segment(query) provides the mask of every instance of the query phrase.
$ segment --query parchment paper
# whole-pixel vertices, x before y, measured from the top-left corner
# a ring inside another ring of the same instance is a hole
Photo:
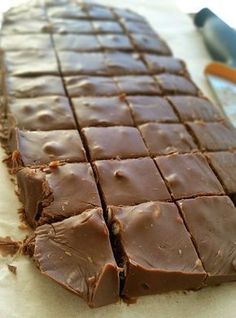
[[[39,273],[29,258],[18,256],[12,259],[0,258],[0,318],[67,318],[82,317],[111,318],[139,318],[143,317],[174,318],[194,317],[203,318],[236,318],[236,283],[227,284],[217,287],[208,288],[197,292],[182,292],[143,297],[138,300],[137,304],[128,306],[122,303],[92,310],[79,298],[46,277]],[[147,1],[149,0],[103,1],[96,1],[110,5],[125,6],[135,10],[145,16],[162,36],[167,40],[175,55],[185,60],[194,79],[207,95],[212,97],[203,74],[204,67],[210,60],[200,36],[194,28],[190,19],[176,8],[172,2],[159,0]],[[18,228],[19,222],[17,211],[20,205],[14,191],[14,186],[11,182],[5,165],[0,163],[0,236],[10,235],[15,239],[22,239],[26,233]],[[7,264],[17,265],[17,276],[8,270]],[[4,159],[4,152],[0,147],[0,160]]]

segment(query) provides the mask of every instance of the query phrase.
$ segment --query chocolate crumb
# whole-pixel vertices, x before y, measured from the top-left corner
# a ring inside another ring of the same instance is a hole
[[[60,163],[59,161],[52,161],[49,163],[49,167],[53,169],[55,168],[59,168],[58,167]]]
[[[125,93],[121,93],[119,96],[120,101],[123,101],[121,102],[125,101],[126,97],[126,94]]]
[[[8,255],[12,256],[16,254],[19,250],[21,246],[21,242],[17,241],[14,241],[11,237],[7,236],[5,237],[0,237],[0,253],[3,257],[10,256]]]
[[[17,273],[17,267],[13,265],[7,264],[9,271],[12,272],[15,276]]]

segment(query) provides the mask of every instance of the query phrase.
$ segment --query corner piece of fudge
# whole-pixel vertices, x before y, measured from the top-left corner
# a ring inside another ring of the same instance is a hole
[[[24,205],[26,218],[29,224],[33,227],[45,223],[49,223],[64,219],[64,218],[79,214],[88,209],[101,206],[100,200],[92,169],[89,163],[67,163],[69,164],[48,167],[40,169],[24,168],[17,172],[17,180],[19,191],[19,196],[21,201]]]
[[[28,239],[25,245],[25,251],[31,255],[42,273],[81,297],[87,302],[90,307],[98,307],[119,301],[119,274],[120,270],[114,258],[109,238],[109,233],[100,208],[96,208],[79,215],[73,216],[62,221],[51,224],[46,224],[37,228],[32,237]],[[98,244],[98,248],[94,248],[94,244]]]

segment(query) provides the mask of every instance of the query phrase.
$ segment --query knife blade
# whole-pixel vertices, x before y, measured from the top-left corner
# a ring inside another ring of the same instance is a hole
[[[207,8],[204,8],[197,13],[194,18],[194,22],[201,32],[207,48],[214,60],[219,61],[208,65],[205,70],[205,74],[210,85],[222,109],[234,126],[236,126],[236,31],[228,25]]]

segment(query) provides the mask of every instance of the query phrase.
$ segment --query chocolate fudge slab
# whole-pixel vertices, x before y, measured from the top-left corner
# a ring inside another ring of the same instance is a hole
[[[112,77],[92,76],[73,76],[69,77],[65,77],[64,79],[67,90],[70,97],[92,96],[96,97],[97,96],[112,96],[119,95],[119,91],[115,81]]]
[[[105,61],[107,68],[107,74],[110,75],[138,75],[147,74],[148,70],[137,54],[132,54],[124,52],[113,51],[115,52],[106,52],[105,55]]]
[[[143,54],[143,57],[149,68],[150,72],[155,73],[162,73],[164,72],[176,74],[184,74],[187,72],[186,69],[184,62],[182,60],[169,56],[161,56],[154,54]]]
[[[117,302],[119,298],[119,269],[114,258],[109,239],[109,233],[102,215],[101,209],[94,209],[83,213],[82,215],[77,215],[60,222],[54,223],[52,225],[46,224],[37,228],[33,236],[28,240],[33,258],[42,273],[81,297],[87,302],[90,307],[98,307]],[[98,244],[99,248],[94,248],[94,241]]]
[[[149,152],[151,156],[164,155],[175,153],[186,153],[196,151],[197,147],[193,140],[191,136],[187,131],[184,125],[180,124],[171,124],[151,123],[147,123],[140,126],[139,127],[141,133],[143,137],[144,141],[148,148]]]
[[[101,205],[92,169],[89,163],[67,163],[67,164],[36,169],[24,168],[18,171],[16,175],[19,191],[19,196],[21,201],[24,205],[26,218],[29,224],[34,227],[44,223],[49,223],[63,219],[84,212],[84,211]]]
[[[118,85],[121,92],[125,94],[132,95],[138,95],[142,94],[146,95],[160,95],[161,93],[160,87],[158,85],[151,76],[116,76],[115,79]]]
[[[62,72],[64,76],[71,75],[106,75],[108,70],[105,62],[105,55],[101,52],[91,52],[87,53],[83,52],[82,53],[78,52],[68,51],[58,51],[58,55]]]
[[[80,98],[73,98],[72,102],[78,122],[80,127],[97,126],[114,126],[118,125],[129,126],[133,126],[132,118],[127,105],[117,97],[82,97]]]
[[[132,41],[137,49],[138,51],[146,53],[154,53],[160,55],[171,55],[171,51],[170,49],[165,42],[158,37],[157,38],[156,34],[151,35],[151,34],[148,35],[144,34],[139,33],[135,34],[132,34],[131,37]]]
[[[12,132],[12,137],[9,141],[11,152],[17,151],[18,156],[14,156],[17,160],[16,165],[30,166],[41,165],[47,164],[53,161],[72,162],[81,162],[86,161],[86,157],[85,152],[81,139],[77,130],[62,130],[40,131],[31,131],[19,130],[17,127],[13,133]]]
[[[176,110],[179,116],[183,122],[192,121],[199,121],[210,122],[217,121],[222,119],[222,116],[215,106],[207,99],[205,98],[201,98],[193,96],[169,96],[168,99],[172,104]]]
[[[222,122],[211,122],[207,123],[203,122],[197,122],[187,123],[190,129],[198,140],[199,146],[201,150],[205,151],[205,150],[209,151],[232,150],[236,149],[236,129],[227,121]]]
[[[76,51],[80,52],[87,51],[98,51],[102,49],[101,45],[100,45],[96,36],[94,35],[88,35],[68,34],[55,34],[54,33],[53,38],[55,44],[56,50],[63,51]]]
[[[228,195],[232,196],[233,201],[236,203],[236,152],[223,151],[221,152],[206,153],[208,159],[216,174],[221,181]]]
[[[117,206],[122,205],[135,205],[143,202],[159,200],[164,201],[170,200],[170,195],[152,159],[148,158],[140,158],[138,159],[114,160],[105,160],[95,161],[94,165],[96,170],[97,177],[101,187],[105,201],[107,205],[113,205]]]
[[[199,259],[189,235],[178,212],[176,205],[172,203],[149,202],[130,207],[110,207],[109,211],[111,228],[114,238],[114,250],[120,257],[121,263],[119,265],[124,267],[124,285],[121,294],[127,298],[132,298],[144,295],[159,293],[181,289],[197,289],[201,287],[206,276],[200,259]]]
[[[207,161],[203,155],[199,153],[193,154],[174,154],[155,158],[156,162],[161,172],[171,191],[172,195],[175,199],[179,199],[197,196],[202,195],[216,195],[225,194],[222,186],[213,172],[210,167]]]
[[[57,76],[52,76],[46,75],[48,76],[21,77],[9,76],[6,78],[5,89],[5,95],[12,96],[18,98],[30,98],[35,97],[55,95],[59,95],[64,96],[65,92],[61,78]]]
[[[91,161],[103,159],[119,159],[136,158],[148,156],[148,152],[141,135],[138,129],[134,127],[117,126],[115,127],[92,127],[84,128],[82,131],[85,137],[88,147],[90,155]]]
[[[4,63],[6,70],[6,72],[12,75],[17,76],[22,76],[27,75],[25,76],[54,75],[59,75],[59,71],[57,62],[55,54],[52,50],[43,51],[38,50],[32,51],[5,51],[4,58]]]
[[[189,79],[185,77],[177,75],[164,73],[156,76],[155,77],[161,89],[164,93],[165,94],[174,94],[193,95],[198,95],[199,91],[195,84]]]
[[[26,51],[30,50],[34,51],[43,50],[47,51],[53,49],[50,36],[49,34],[36,34],[33,36],[30,34],[17,34],[15,35],[6,35],[1,37],[1,47],[3,50],[10,51]]]
[[[133,117],[136,124],[142,124],[148,122],[178,122],[178,119],[173,110],[171,106],[164,98],[156,96],[143,96],[137,95],[139,96],[126,96],[126,99],[132,112]]]
[[[198,251],[204,267],[208,275],[206,282],[207,285],[219,284],[223,282],[232,281],[236,279],[236,272],[235,268],[236,258],[236,248],[235,244],[236,238],[236,234],[235,230],[236,224],[236,209],[229,197],[225,196],[217,197],[216,195],[211,197],[200,197],[193,199],[179,201],[179,205],[188,228],[192,236]]]
[[[67,98],[62,96],[46,96],[44,97],[15,99],[11,99],[8,103],[8,112],[9,129],[14,128],[16,125],[19,129],[32,130],[43,130],[43,131],[63,129],[74,129],[76,128],[71,109]]]

